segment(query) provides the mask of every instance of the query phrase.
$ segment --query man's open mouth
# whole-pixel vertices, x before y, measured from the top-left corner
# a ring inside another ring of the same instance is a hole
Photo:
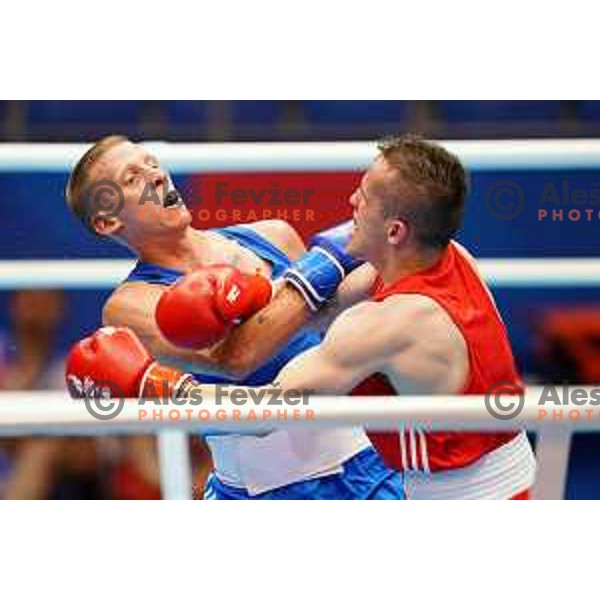
[[[184,204],[181,196],[177,190],[173,189],[173,190],[169,191],[165,197],[163,203],[163,208],[168,208],[179,205]]]

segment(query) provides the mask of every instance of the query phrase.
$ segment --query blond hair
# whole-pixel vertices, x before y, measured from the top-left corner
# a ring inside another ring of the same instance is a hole
[[[125,136],[117,135],[109,135],[99,140],[82,156],[73,169],[70,174],[66,189],[66,203],[75,216],[82,222],[87,229],[96,234],[92,221],[93,214],[90,214],[88,203],[85,200],[85,193],[90,183],[90,172],[92,168],[105,153],[117,145],[121,143],[129,141]]]

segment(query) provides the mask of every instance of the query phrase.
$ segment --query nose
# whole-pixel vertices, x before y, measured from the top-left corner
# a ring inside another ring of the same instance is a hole
[[[152,171],[150,178],[155,188],[156,188],[164,184],[166,179],[166,173],[162,169],[158,168]]]
[[[349,199],[349,202],[352,207],[357,207],[358,203],[358,190],[355,190],[351,195]]]
[[[145,165],[143,172],[145,181],[151,183],[155,188],[159,186],[164,184],[167,177],[166,173],[160,166],[154,165]]]

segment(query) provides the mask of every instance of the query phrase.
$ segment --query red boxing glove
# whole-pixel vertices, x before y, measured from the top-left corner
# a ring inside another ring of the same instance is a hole
[[[125,327],[104,327],[89,337],[85,338],[74,345],[67,358],[65,371],[67,386],[72,397],[76,398],[97,397],[105,397],[122,398],[155,396],[171,398],[177,394],[183,384],[191,379],[191,375],[183,373],[175,369],[158,364],[147,351],[133,331]]]
[[[224,265],[201,268],[184,277],[162,294],[156,309],[155,318],[162,335],[176,346],[192,349],[199,349],[211,346],[226,336],[238,320],[248,318],[265,306],[271,300],[272,288],[270,280],[259,274],[248,275],[233,267]]]

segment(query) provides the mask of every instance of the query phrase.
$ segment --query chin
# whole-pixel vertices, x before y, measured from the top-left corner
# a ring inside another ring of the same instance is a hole
[[[346,246],[345,251],[353,257],[359,258],[360,250],[361,250],[360,245],[360,240],[357,239],[356,236],[352,236]]]
[[[368,248],[364,246],[357,242],[355,243],[350,242],[346,247],[346,252],[351,256],[356,259],[368,262],[369,261],[368,254]]]
[[[161,219],[163,228],[174,230],[180,230],[189,226],[192,221],[192,216],[188,209],[184,207],[175,211],[169,208],[169,212],[165,212]]]

